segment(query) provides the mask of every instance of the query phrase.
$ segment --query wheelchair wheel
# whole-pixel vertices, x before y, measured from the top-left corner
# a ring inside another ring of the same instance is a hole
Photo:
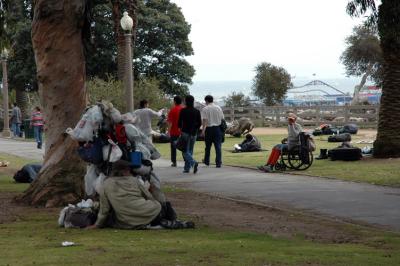
[[[287,165],[285,163],[279,162],[274,165],[276,166],[274,166],[277,171],[285,171],[287,169]]]
[[[312,152],[309,152],[308,155],[308,163],[303,163],[303,162],[300,157],[298,152],[290,152],[288,155],[288,162],[291,168],[295,170],[305,170],[309,168],[312,165],[313,161],[313,156]]]

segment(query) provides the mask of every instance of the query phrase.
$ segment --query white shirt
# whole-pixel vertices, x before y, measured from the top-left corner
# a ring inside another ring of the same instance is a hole
[[[209,104],[201,110],[201,116],[203,120],[207,120],[207,127],[217,126],[221,125],[221,120],[224,119],[224,115],[222,110],[219,106],[214,104],[215,103],[211,103]]]
[[[152,132],[151,124],[152,118],[155,118],[161,116],[161,112],[157,112],[149,108],[144,108],[142,109],[138,109],[133,112],[134,115],[138,116],[140,120],[136,126],[146,135],[150,135]]]

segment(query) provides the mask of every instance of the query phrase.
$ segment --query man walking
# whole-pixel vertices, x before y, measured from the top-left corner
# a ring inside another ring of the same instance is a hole
[[[181,131],[182,137],[186,142],[186,147],[182,154],[185,162],[184,169],[183,173],[189,173],[191,167],[193,167],[193,173],[197,174],[198,168],[198,163],[193,158],[193,150],[197,135],[201,125],[201,115],[199,110],[194,107],[194,97],[190,95],[185,97],[185,103],[186,107],[181,110],[179,117],[178,125]]]
[[[149,140],[152,144],[152,129],[151,122],[153,118],[161,117],[163,109],[157,112],[149,108],[149,104],[147,100],[144,99],[140,101],[140,108],[136,110],[135,110],[133,114],[137,116],[140,120],[136,126],[147,136]]]
[[[22,119],[21,111],[19,107],[18,108],[17,103],[14,103],[13,106],[11,120],[11,124],[14,137],[21,137],[20,132],[21,134],[20,130]]]
[[[217,168],[220,168],[222,164],[222,156],[221,149],[223,134],[220,127],[221,125],[222,119],[224,119],[224,115],[221,108],[217,105],[213,103],[213,98],[211,95],[207,95],[205,98],[206,107],[204,107],[201,113],[203,125],[202,126],[202,133],[205,137],[205,155],[203,160],[204,164],[208,166],[210,162],[210,152],[212,144],[214,144],[216,155],[215,163]]]
[[[172,168],[177,166],[176,159],[176,148],[175,143],[179,136],[180,136],[181,132],[178,126],[179,115],[182,108],[183,108],[181,104],[182,100],[180,96],[175,96],[173,100],[174,102],[174,106],[170,111],[168,114],[169,131],[170,139],[171,159],[172,165],[171,163]]]

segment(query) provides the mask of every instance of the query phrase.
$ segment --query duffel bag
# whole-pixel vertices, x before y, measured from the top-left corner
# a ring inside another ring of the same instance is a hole
[[[329,156],[331,160],[336,160],[351,161],[360,160],[362,157],[361,149],[356,147],[352,147],[354,148],[335,148],[328,151],[328,158]]]

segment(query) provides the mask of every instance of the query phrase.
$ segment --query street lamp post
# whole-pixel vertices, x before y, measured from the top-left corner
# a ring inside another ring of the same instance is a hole
[[[3,73],[3,78],[2,82],[3,88],[3,109],[4,113],[3,114],[4,122],[2,134],[3,137],[11,137],[11,132],[9,126],[9,118],[8,97],[8,87],[7,72],[7,68],[8,50],[4,48],[2,52],[1,57]]]
[[[133,78],[132,57],[132,41],[131,43],[132,36],[133,20],[128,14],[128,12],[124,12],[120,22],[122,28],[125,32],[124,37],[125,35],[125,74],[124,81],[126,100],[126,106],[128,112],[133,112],[134,108],[133,99],[134,98],[133,93],[134,82]]]

